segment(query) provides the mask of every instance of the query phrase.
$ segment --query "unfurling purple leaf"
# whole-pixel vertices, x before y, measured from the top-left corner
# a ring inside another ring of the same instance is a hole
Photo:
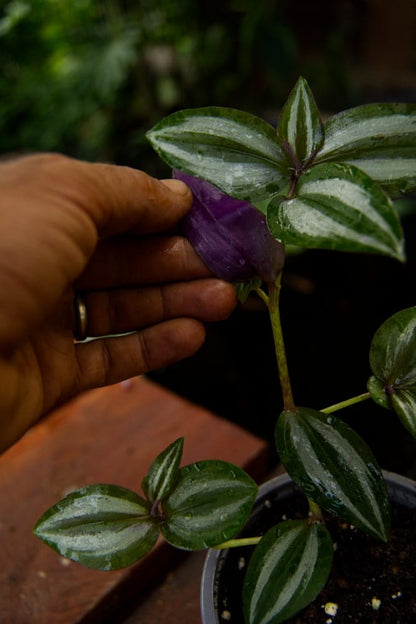
[[[249,280],[256,276],[260,277],[263,282],[274,283],[284,264],[284,246],[270,234],[265,216],[250,203],[230,197],[215,186],[199,178],[174,170],[173,177],[186,183],[193,193],[194,201],[191,209],[183,220],[183,232],[205,264],[219,277],[231,282],[241,282]]]

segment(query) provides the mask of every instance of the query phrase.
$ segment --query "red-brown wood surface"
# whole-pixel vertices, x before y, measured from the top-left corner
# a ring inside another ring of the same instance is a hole
[[[183,399],[141,376],[111,387],[88,392],[57,410],[37,425],[22,439],[0,457],[0,624],[36,624],[119,621],[125,605],[144,595],[164,572],[178,562],[178,552],[163,544],[139,563],[126,569],[112,572],[99,572],[86,569],[59,556],[32,535],[32,527],[43,511],[69,491],[94,482],[114,483],[139,491],[142,477],[157,453],[179,436],[186,436],[183,463],[209,458],[225,459],[244,467],[255,477],[264,476],[266,469],[266,444],[242,429]]]
[[[121,624],[200,624],[200,590],[201,578],[206,552],[197,552],[185,557],[181,563],[168,572],[162,583],[152,589],[130,614],[123,620]]]

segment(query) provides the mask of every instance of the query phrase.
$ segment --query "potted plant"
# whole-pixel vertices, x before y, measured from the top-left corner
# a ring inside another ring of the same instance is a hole
[[[381,544],[390,542],[391,506],[389,496],[416,508],[415,484],[394,485],[394,477],[383,474],[366,442],[337,415],[341,409],[370,400],[394,412],[411,434],[416,437],[416,307],[398,311],[377,329],[370,347],[371,374],[362,394],[321,409],[299,406],[293,397],[280,320],[279,298],[286,247],[291,246],[387,255],[401,262],[405,260],[403,233],[392,198],[416,189],[416,106],[411,104],[369,104],[343,111],[323,123],[310,88],[300,77],[281,112],[277,130],[258,117],[233,109],[213,107],[179,111],[164,119],[147,134],[155,150],[193,190],[194,205],[184,222],[184,232],[207,265],[221,278],[234,282],[242,303],[252,291],[260,296],[269,311],[284,407],[276,421],[275,441],[279,457],[291,479],[282,485],[301,494],[301,505],[288,520],[279,511],[272,526],[261,525],[258,534],[240,535],[250,516],[258,493],[257,485],[241,469],[226,462],[211,460],[180,467],[183,439],[176,440],[155,459],[142,483],[143,496],[113,485],[91,485],[74,492],[45,512],[34,529],[36,535],[63,555],[95,569],[113,569],[132,564],[153,547],[160,533],[170,544],[183,549],[213,548],[230,553],[242,547],[255,548],[244,573],[241,616],[247,624],[276,624],[297,616],[325,588],[334,557],[333,521],[338,518],[355,533]],[[232,618],[228,610],[211,614],[203,607],[206,624]],[[324,616],[331,622],[336,613],[336,603],[326,604]],[[263,490],[253,516],[265,503]],[[375,595],[374,618],[382,611]]]

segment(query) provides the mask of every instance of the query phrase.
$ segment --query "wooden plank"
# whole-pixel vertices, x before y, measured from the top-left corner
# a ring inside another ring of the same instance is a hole
[[[256,478],[264,476],[266,468],[266,444],[253,435],[180,397],[143,377],[138,377],[123,383],[86,393],[57,410],[37,425],[15,445],[0,457],[0,623],[27,624],[72,624],[100,617],[96,621],[115,621],[112,615],[131,599],[132,591],[145,591],[169,567],[177,561],[178,553],[165,545],[159,545],[155,552],[137,564],[121,571],[105,572],[92,571],[61,558],[32,535],[32,527],[42,512],[70,490],[95,482],[114,483],[139,491],[142,477],[156,454],[177,437],[185,436],[184,463],[209,458],[225,459],[244,467]]]
[[[201,576],[206,553],[198,552],[188,556],[177,566],[167,574],[163,582],[149,593],[146,600],[142,601],[133,612],[123,620],[123,624],[197,624],[200,620],[200,588]]]

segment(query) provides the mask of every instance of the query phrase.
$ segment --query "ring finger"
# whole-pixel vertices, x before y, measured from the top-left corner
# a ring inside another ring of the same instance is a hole
[[[179,317],[189,317],[204,321],[221,320],[229,315],[235,304],[235,295],[232,285],[213,278],[208,278],[195,281],[138,288],[88,292],[83,294],[87,315],[87,335],[92,337],[123,333],[136,330],[168,320]]]

